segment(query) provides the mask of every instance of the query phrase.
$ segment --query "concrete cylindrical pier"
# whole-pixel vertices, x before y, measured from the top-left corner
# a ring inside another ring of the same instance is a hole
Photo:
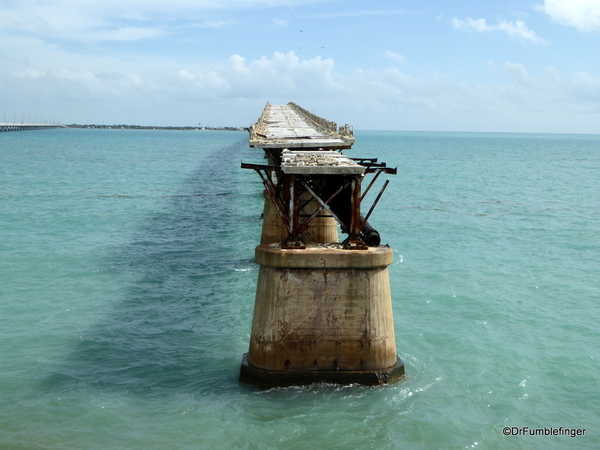
[[[267,191],[263,191],[264,202],[263,215],[263,220],[260,244],[263,245],[282,242],[287,236],[288,232],[281,217],[277,211],[270,197],[267,193]]]
[[[256,248],[255,257],[260,266],[249,350],[242,363],[241,380],[265,387],[305,384],[316,382],[356,383],[375,385],[394,381],[404,376],[404,368],[396,353],[391,298],[387,266],[392,262],[393,250],[387,247],[373,247],[366,250],[352,250],[314,246],[299,250],[282,249],[277,245],[261,245]]]

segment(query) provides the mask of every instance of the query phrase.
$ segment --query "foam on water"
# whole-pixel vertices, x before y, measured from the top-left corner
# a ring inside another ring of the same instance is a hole
[[[594,448],[599,446],[600,396],[597,379],[600,252],[600,136],[360,132],[350,156],[376,157],[399,169],[370,220],[396,252],[390,270],[398,351],[406,367],[407,379],[393,386],[375,387],[321,385],[258,391],[237,381],[242,354],[247,351],[257,274],[252,252],[259,238],[262,189],[254,172],[239,169],[239,161],[262,163],[261,152],[248,148],[244,133],[108,130],[49,130],[1,134],[0,148],[0,447],[13,449],[152,448],[383,448],[479,448]],[[585,436],[503,436],[504,426],[588,428]],[[364,202],[370,206],[377,187]]]

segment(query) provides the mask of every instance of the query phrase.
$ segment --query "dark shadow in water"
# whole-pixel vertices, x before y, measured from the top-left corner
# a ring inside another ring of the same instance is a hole
[[[167,199],[164,209],[140,227],[130,243],[109,262],[107,270],[117,273],[127,272],[128,281],[121,298],[115,298],[114,311],[83,336],[76,348],[45,380],[43,388],[69,391],[77,387],[115,390],[151,395],[162,395],[179,391],[191,392],[214,391],[239,387],[238,370],[250,326],[256,273],[253,257],[253,248],[259,238],[260,215],[258,183],[253,173],[239,174],[241,160],[256,157],[256,150],[248,148],[245,140],[217,150],[190,176],[177,195]]]

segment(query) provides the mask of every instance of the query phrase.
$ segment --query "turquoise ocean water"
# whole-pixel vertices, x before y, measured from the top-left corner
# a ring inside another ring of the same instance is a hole
[[[262,162],[260,151],[248,148],[246,133],[67,129],[0,134],[0,449],[523,449],[600,448],[600,136],[450,133],[361,132],[349,156],[378,158],[399,169],[370,220],[396,254],[390,272],[398,353],[406,365],[407,379],[387,387],[321,386],[260,391],[237,382],[242,353],[247,352],[257,272],[252,253],[261,229],[262,190],[256,173],[240,169],[240,162]],[[587,429],[582,436],[505,436],[504,427]]]

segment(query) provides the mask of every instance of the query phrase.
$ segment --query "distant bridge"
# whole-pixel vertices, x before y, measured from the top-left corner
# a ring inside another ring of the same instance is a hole
[[[31,124],[23,123],[19,124],[15,123],[0,123],[0,132],[18,131],[39,130],[43,129],[60,128],[68,128],[64,125],[54,124]]]

